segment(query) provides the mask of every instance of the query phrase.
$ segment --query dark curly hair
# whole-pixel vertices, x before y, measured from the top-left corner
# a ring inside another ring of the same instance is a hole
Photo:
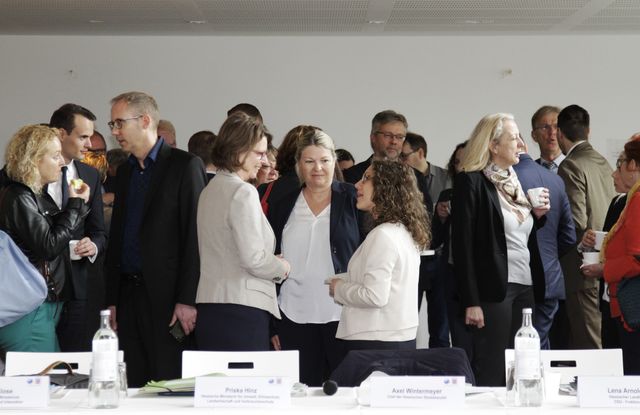
[[[389,222],[394,223],[400,223],[405,226],[420,249],[426,249],[430,244],[430,220],[423,203],[423,195],[418,189],[415,174],[410,167],[399,162],[387,160],[374,160],[371,165],[374,174],[372,178],[373,188],[373,199],[374,207],[372,213],[376,225]]]

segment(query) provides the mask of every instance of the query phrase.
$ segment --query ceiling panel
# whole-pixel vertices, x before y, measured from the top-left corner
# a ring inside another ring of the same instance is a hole
[[[640,34],[640,0],[353,0],[0,0],[0,34],[28,35],[33,34],[96,35],[225,35],[232,34],[255,35],[368,35],[473,34],[558,34],[619,33]]]

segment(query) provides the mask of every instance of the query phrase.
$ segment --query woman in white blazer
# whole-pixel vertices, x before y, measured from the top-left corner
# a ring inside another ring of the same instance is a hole
[[[346,274],[340,274],[330,281],[330,295],[343,306],[337,331],[336,337],[345,340],[346,350],[367,349],[415,349],[418,323],[418,311],[415,295],[418,289],[420,251],[429,245],[429,220],[417,187],[415,176],[411,168],[394,161],[374,161],[357,184],[357,208],[371,213],[376,225],[350,260]]]
[[[202,350],[235,351],[250,351],[269,350],[269,327],[270,315],[280,318],[277,302],[275,284],[284,280],[289,272],[289,264],[283,259],[273,254],[275,246],[275,236],[261,209],[257,190],[248,181],[256,178],[257,172],[266,160],[267,143],[265,127],[259,121],[242,113],[235,113],[228,117],[221,127],[212,149],[212,163],[218,167],[217,173],[200,195],[197,220],[201,272],[196,299],[198,314],[196,337],[198,348]]]

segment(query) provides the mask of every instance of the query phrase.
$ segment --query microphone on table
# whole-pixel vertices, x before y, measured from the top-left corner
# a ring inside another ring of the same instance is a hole
[[[338,385],[335,381],[331,380],[327,380],[322,384],[322,389],[325,394],[330,396],[335,394],[336,393],[338,389]]]

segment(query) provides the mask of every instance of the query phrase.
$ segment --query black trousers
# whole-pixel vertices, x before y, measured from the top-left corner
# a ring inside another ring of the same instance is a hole
[[[268,351],[270,343],[269,338],[269,329],[270,315],[267,311],[254,307],[235,304],[203,303],[197,305],[198,316],[195,333],[198,350],[215,351]]]
[[[282,320],[278,322],[278,333],[283,350],[298,350],[300,363],[300,381],[310,386],[321,386],[343,359],[345,354],[344,344],[335,337],[338,325],[337,321],[320,324],[309,323],[301,324],[292,321],[281,312]]]
[[[67,300],[61,308],[61,315],[56,330],[61,352],[76,352],[91,351],[93,335],[89,336],[87,324],[87,301],[83,300]]]
[[[630,332],[625,329],[622,322],[619,318],[615,318],[615,323],[617,327],[622,348],[623,356],[624,375],[627,376],[633,375],[635,376],[640,375],[640,331],[636,331]]]
[[[473,328],[473,359],[471,363],[478,386],[505,386],[505,372],[504,351],[508,348],[513,348],[514,337],[522,322],[522,308],[534,308],[535,303],[532,286],[509,283],[505,299],[498,303],[481,303],[485,321],[485,325],[482,329]]]
[[[118,334],[120,347],[127,363],[127,375],[129,387],[140,387],[150,380],[164,380],[180,378],[183,346],[169,333],[169,326],[171,315],[159,315],[154,313],[144,281],[132,281],[123,279],[121,283],[119,302],[117,306],[116,314],[118,323]]]
[[[352,350],[416,350],[416,339],[406,341],[385,341],[363,340],[343,340],[345,346],[345,350],[347,353]]]

